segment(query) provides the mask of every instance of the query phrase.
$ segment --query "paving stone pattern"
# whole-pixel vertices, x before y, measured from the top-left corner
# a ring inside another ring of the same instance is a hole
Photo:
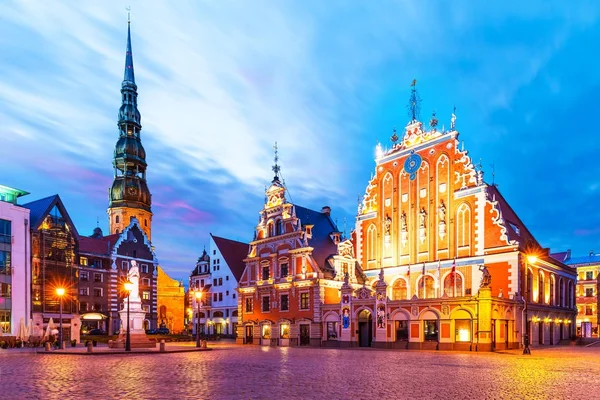
[[[532,349],[532,356],[521,356],[519,352],[489,353],[425,352],[363,349],[276,348],[217,344],[214,351],[162,354],[100,355],[94,356],[37,354],[28,349],[0,350],[0,399],[8,399],[302,399],[570,399],[593,398],[600,392],[600,348],[564,348]]]

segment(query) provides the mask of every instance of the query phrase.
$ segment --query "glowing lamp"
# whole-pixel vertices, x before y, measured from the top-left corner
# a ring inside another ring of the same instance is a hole
[[[134,286],[132,282],[127,281],[127,282],[124,283],[124,289],[129,292],[131,292],[134,288]]]
[[[202,292],[200,291],[196,291],[195,294],[196,299],[201,300],[202,296]]]
[[[63,288],[57,288],[56,290],[56,294],[59,296],[63,296],[65,293],[65,289]]]
[[[527,257],[527,261],[532,264],[537,262],[538,257],[534,255],[528,255]]]

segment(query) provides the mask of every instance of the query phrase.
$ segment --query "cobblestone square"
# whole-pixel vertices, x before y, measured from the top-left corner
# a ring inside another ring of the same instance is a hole
[[[0,383],[3,399],[47,399],[70,398],[127,399],[184,399],[191,398],[214,399],[303,399],[307,398],[350,399],[505,399],[559,399],[593,398],[600,388],[600,348],[563,347],[534,349],[531,356],[521,356],[518,351],[498,353],[419,352],[364,349],[280,348],[218,344],[212,346],[214,351],[198,353],[108,355],[61,355],[36,353],[28,349],[5,350],[0,352]]]

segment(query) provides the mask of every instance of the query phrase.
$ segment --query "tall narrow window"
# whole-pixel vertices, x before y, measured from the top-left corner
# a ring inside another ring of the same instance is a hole
[[[288,263],[284,263],[280,265],[281,271],[281,277],[287,277],[288,275]]]
[[[406,300],[408,299],[407,292],[407,284],[405,280],[401,278],[395,281],[393,286],[392,293],[392,298],[395,300]]]
[[[377,230],[374,224],[370,225],[367,231],[367,260],[374,260],[376,257],[376,242]]]
[[[471,228],[470,219],[470,210],[467,204],[462,204],[457,211],[456,226],[457,232],[456,230],[457,244],[458,248],[467,247],[470,245]]]
[[[262,280],[268,280],[269,278],[269,265],[264,265],[262,268]]]

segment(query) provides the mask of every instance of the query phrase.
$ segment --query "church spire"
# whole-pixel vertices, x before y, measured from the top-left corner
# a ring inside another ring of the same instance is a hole
[[[409,116],[411,119],[410,123],[413,123],[417,121],[419,117],[421,100],[419,96],[416,88],[417,80],[413,79],[411,86],[411,95],[407,107]]]
[[[277,142],[275,142],[274,149],[274,164],[272,168],[272,169],[275,174],[274,179],[273,177],[273,182],[278,181],[279,181],[279,175],[280,167],[278,164],[278,159],[279,161],[278,154],[278,149]]]
[[[119,138],[115,146],[113,162],[114,174],[113,184],[109,192],[109,206],[107,211],[109,215],[109,225],[111,234],[122,232],[129,223],[132,217],[136,217],[149,239],[151,238],[151,195],[147,185],[146,176],[147,163],[145,150],[141,141],[141,116],[137,106],[137,87],[135,83],[134,74],[131,40],[130,22],[128,17],[127,44],[124,78],[121,87],[121,105],[118,115]]]
[[[135,85],[134,69],[133,62],[131,42],[130,23],[129,12],[128,14],[128,30],[127,41],[126,58],[125,63],[124,80],[123,84],[125,85],[126,82],[129,82]]]

